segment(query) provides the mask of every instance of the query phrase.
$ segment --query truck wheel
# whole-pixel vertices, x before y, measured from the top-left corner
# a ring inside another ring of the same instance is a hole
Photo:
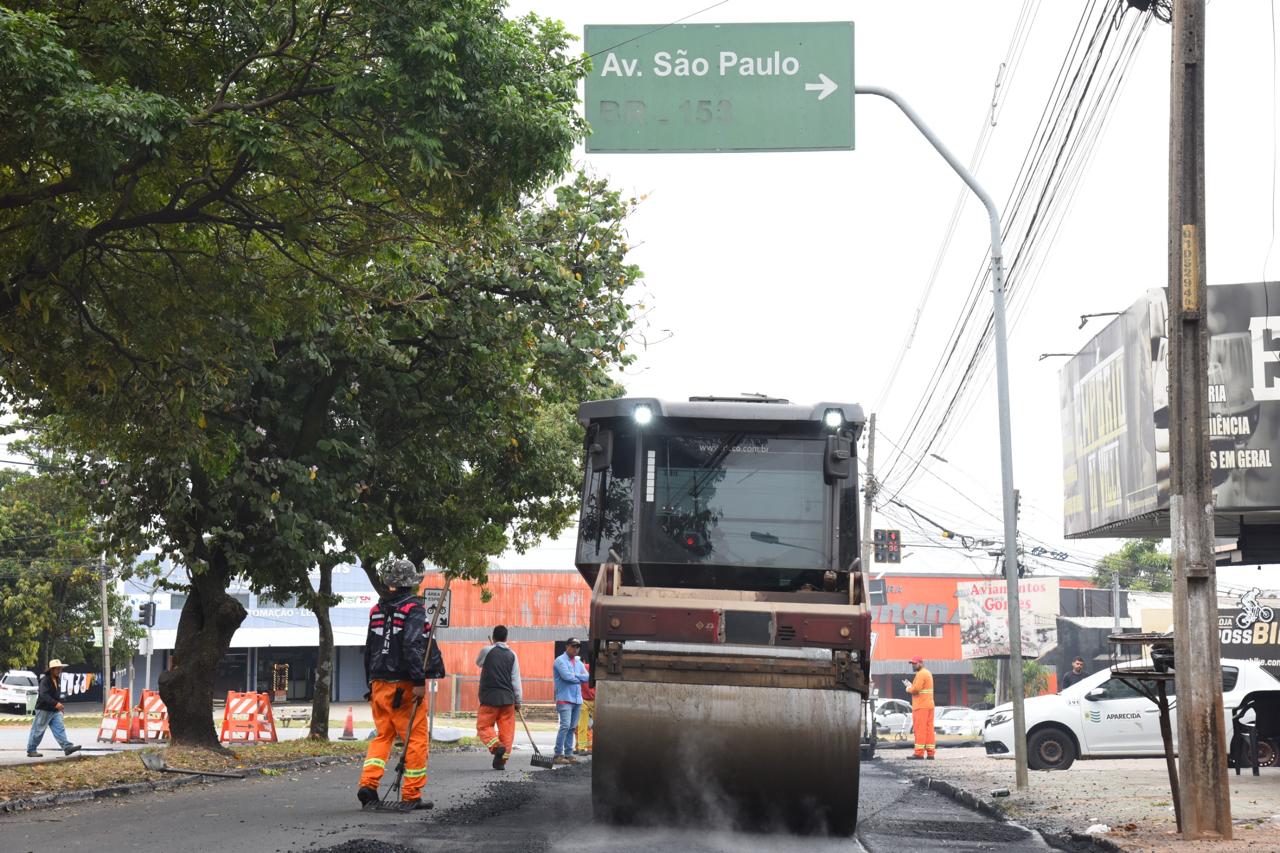
[[[1059,728],[1044,728],[1033,733],[1028,739],[1028,764],[1031,769],[1040,770],[1066,770],[1073,764],[1076,758],[1076,748],[1069,734]]]

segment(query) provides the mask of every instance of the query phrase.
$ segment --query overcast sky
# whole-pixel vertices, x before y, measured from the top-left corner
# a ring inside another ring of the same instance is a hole
[[[758,391],[802,401],[848,399],[877,412],[882,437],[899,442],[986,252],[990,234],[981,204],[970,198],[892,389],[879,397],[911,327],[962,184],[900,112],[884,100],[862,96],[856,102],[856,151],[802,153],[694,154],[578,154],[578,164],[644,200],[628,224],[633,261],[643,267],[649,338],[655,340],[623,378],[630,393],[669,397]],[[1079,331],[1079,314],[1121,310],[1167,278],[1167,150],[1170,26],[1153,20],[1111,112],[1110,122],[1040,269],[1011,306],[1010,360],[1016,484],[1023,494],[1022,531],[1088,562],[1115,547],[1114,540],[1062,540],[1062,459],[1057,375],[1064,359],[1037,360],[1043,352],[1075,352],[1108,321],[1104,317]],[[1028,2],[777,2],[731,0],[686,22],[854,21],[856,81],[900,92],[963,161],[968,161],[991,110],[996,80],[1021,16],[1031,26],[1019,64],[1000,86],[998,120],[977,176],[1000,206],[1010,192],[1085,4]],[[1210,284],[1261,280],[1274,229],[1275,104],[1273,8],[1262,0],[1218,0],[1208,5],[1206,42],[1207,256]],[[999,537],[1001,504],[994,375],[989,366],[979,375],[984,387],[934,452],[940,456],[902,492],[902,499],[959,532]],[[509,10],[558,18],[579,38],[586,24],[667,24],[709,5],[712,1],[516,0]],[[904,528],[908,570],[991,570],[986,554],[976,561],[936,547],[943,542]],[[563,539],[522,556],[503,555],[502,566],[551,568],[571,564],[573,551]],[[1276,573],[1249,568],[1222,571],[1226,583],[1280,587]],[[894,449],[884,439],[877,443],[877,468],[883,471]],[[1280,251],[1264,272],[1274,277]]]

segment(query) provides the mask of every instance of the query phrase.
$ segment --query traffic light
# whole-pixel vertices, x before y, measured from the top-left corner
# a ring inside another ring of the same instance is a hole
[[[137,620],[138,624],[148,627],[154,626],[155,622],[156,604],[152,601],[139,605]]]
[[[901,544],[900,529],[875,529],[873,533],[874,553],[874,561],[882,563],[901,563]]]

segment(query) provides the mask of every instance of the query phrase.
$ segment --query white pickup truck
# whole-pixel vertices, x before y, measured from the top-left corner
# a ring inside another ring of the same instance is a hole
[[[1157,705],[1106,669],[1088,676],[1058,694],[1030,698],[1025,701],[1028,767],[1039,770],[1065,770],[1079,759],[1164,756]],[[1232,711],[1248,692],[1280,689],[1280,681],[1256,662],[1226,659],[1222,661],[1223,695],[1228,726]],[[1012,704],[1003,704],[992,710],[983,729],[983,741],[988,755],[995,758],[1013,758]],[[1172,681],[1167,684],[1171,701],[1175,746],[1177,737],[1175,687]],[[1144,661],[1134,666],[1150,666]]]

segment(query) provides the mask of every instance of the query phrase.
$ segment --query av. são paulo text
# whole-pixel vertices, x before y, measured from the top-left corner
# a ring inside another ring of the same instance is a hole
[[[714,70],[717,76],[760,77],[795,77],[801,73],[801,61],[793,56],[783,56],[780,50],[768,56],[741,56],[732,50],[721,50],[714,60],[701,56],[689,57],[683,48],[673,52],[664,50],[653,55],[649,69],[639,68],[640,59],[622,59],[612,52],[608,53],[602,65],[600,77],[643,77],[646,70],[657,78],[707,77]],[[823,100],[837,89],[838,85],[824,74],[818,73],[818,82],[807,82],[804,87],[806,91],[818,91],[818,100]]]

